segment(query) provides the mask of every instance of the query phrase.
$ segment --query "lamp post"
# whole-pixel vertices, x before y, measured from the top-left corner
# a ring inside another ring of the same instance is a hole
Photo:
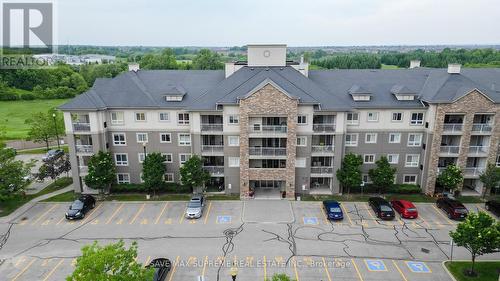
[[[60,144],[59,139],[57,126],[56,115],[54,112],[52,115],[54,123],[55,133],[56,133],[57,143],[58,149],[60,149]]]
[[[142,145],[143,145],[144,157],[146,157],[147,150],[146,149],[146,142],[143,142]]]

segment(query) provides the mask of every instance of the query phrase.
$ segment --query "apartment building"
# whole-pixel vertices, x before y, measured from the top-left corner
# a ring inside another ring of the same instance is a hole
[[[140,183],[142,162],[148,152],[162,152],[166,157],[166,182],[180,182],[179,167],[195,153],[205,159],[205,168],[211,173],[210,190],[249,196],[250,191],[277,194],[285,190],[287,199],[303,194],[336,194],[342,192],[335,174],[345,154],[351,152],[363,156],[363,180],[370,183],[368,172],[381,156],[387,156],[391,164],[397,168],[396,183],[411,183],[420,185],[423,191],[430,194],[436,192],[436,177],[450,162],[459,165],[464,171],[464,191],[478,194],[483,190],[478,178],[488,162],[499,162],[500,110],[500,69],[461,69],[460,65],[451,65],[446,69],[421,68],[418,61],[413,61],[409,69],[387,70],[309,70],[307,63],[286,61],[286,45],[248,45],[247,61],[227,63],[224,70],[140,70],[135,64],[130,71],[111,79],[97,79],[92,88],[60,107],[64,114],[76,192],[92,192],[83,182],[89,157],[100,150],[110,151],[116,163],[118,183]]]

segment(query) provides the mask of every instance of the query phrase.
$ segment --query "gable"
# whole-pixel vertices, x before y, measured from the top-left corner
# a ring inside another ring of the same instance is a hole
[[[241,100],[247,99],[253,96],[258,93],[261,94],[263,89],[265,93],[273,93],[274,96],[278,93],[284,96],[288,99],[293,99],[298,100],[298,98],[293,97],[276,83],[270,79],[268,78],[267,78],[258,85],[242,98],[238,98]]]

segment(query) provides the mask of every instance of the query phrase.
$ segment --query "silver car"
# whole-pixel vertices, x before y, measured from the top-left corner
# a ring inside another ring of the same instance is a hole
[[[191,219],[195,219],[200,218],[203,214],[204,204],[204,200],[203,196],[197,195],[199,196],[194,196],[187,205],[185,217]]]

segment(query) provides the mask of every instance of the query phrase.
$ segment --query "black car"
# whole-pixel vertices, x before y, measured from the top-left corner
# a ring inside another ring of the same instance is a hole
[[[460,202],[454,199],[447,197],[441,197],[443,198],[439,198],[436,202],[437,207],[445,212],[450,219],[463,219],[467,216],[468,212],[468,211],[464,205]]]
[[[72,220],[75,219],[80,219],[84,218],[86,213],[90,210],[94,208],[96,202],[94,197],[90,195],[82,195],[79,199],[75,200],[71,205],[69,209],[66,213],[65,215],[66,219]]]
[[[497,216],[500,216],[500,202],[495,200],[490,200],[485,203],[485,209],[491,212]]]
[[[52,149],[47,152],[45,156],[42,157],[42,161],[45,162],[47,162],[51,160],[56,159],[64,155],[64,151],[60,149]]]
[[[166,258],[159,258],[152,260],[147,267],[148,268],[154,268],[155,272],[154,273],[153,281],[162,281],[166,280],[166,278],[171,269],[172,264],[170,260]]]
[[[395,213],[392,207],[389,202],[388,203],[385,199],[378,197],[370,197],[368,201],[371,207],[375,213],[378,218],[386,220],[390,220],[394,219],[395,215]]]

